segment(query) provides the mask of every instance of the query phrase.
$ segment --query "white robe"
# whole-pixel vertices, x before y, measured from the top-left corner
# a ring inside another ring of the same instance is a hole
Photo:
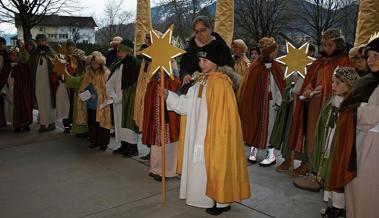
[[[173,177],[177,176],[176,172],[177,166],[177,158],[178,142],[175,142],[171,143],[167,143],[166,146],[166,158],[165,169],[166,169],[165,173],[165,177]],[[158,175],[162,176],[162,151],[161,146],[151,145],[151,151],[150,172],[155,174]]]
[[[134,131],[127,128],[121,128],[122,120],[122,101],[123,95],[122,84],[122,74],[123,64],[117,69],[115,71],[108,80],[106,84],[107,92],[108,94],[113,100],[114,126],[115,126],[115,140],[118,145],[108,145],[112,149],[116,149],[121,146],[119,145],[120,141],[124,141],[133,144],[138,144],[138,135]]]
[[[70,105],[70,100],[68,94],[67,89],[64,83],[60,81],[59,80],[59,85],[57,89],[56,98],[56,118],[57,120],[66,119],[69,117]]]
[[[35,92],[39,114],[39,123],[40,125],[44,125],[46,126],[50,124],[55,124],[56,118],[56,111],[52,106],[51,97],[50,80],[48,70],[48,63],[45,57],[42,57],[43,61],[42,65],[38,65],[36,71],[36,77]],[[39,59],[37,63],[41,63]]]
[[[185,133],[185,137],[183,157],[183,162],[180,189],[180,199],[186,199],[186,204],[197,207],[205,208],[209,208],[214,205],[214,201],[205,194],[206,190],[207,178],[204,157],[204,144],[207,127],[207,118],[206,85],[204,85],[201,99],[198,96],[200,83],[197,83],[189,89],[187,94],[179,96],[176,94],[170,91],[167,100],[167,109],[182,115],[186,115],[187,119]]]

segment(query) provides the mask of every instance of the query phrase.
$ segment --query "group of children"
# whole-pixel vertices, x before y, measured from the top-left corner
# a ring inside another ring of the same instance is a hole
[[[205,208],[207,213],[217,215],[229,210],[232,202],[239,202],[250,197],[250,186],[244,144],[250,146],[249,162],[256,163],[259,149],[267,149],[267,156],[258,162],[262,167],[276,164],[275,148],[280,150],[285,160],[277,168],[278,172],[289,171],[294,152],[302,164],[292,172],[297,178],[293,181],[296,187],[316,191],[324,188],[324,200],[332,203],[321,213],[325,217],[345,217],[345,207],[348,217],[375,217],[378,211],[375,207],[379,195],[377,165],[379,109],[378,73],[379,69],[379,37],[372,37],[368,44],[353,48],[348,56],[344,39],[340,30],[332,29],[323,32],[321,56],[310,66],[304,79],[297,76],[284,80],[284,66],[275,61],[278,46],[273,38],[264,37],[259,42],[259,49],[253,49],[254,58],[250,62],[246,55],[247,47],[242,40],[234,40],[230,49],[219,35],[213,32],[209,19],[199,16],[193,22],[194,35],[189,42],[186,54],[182,57],[174,79],[148,76],[151,60],[143,56],[134,57],[134,44],[117,36],[111,43],[113,48],[106,59],[102,53],[95,51],[87,56],[70,41],[66,45],[64,56],[66,68],[63,76],[54,71],[54,61],[60,56],[47,46],[45,35],[37,35],[36,40],[37,46],[23,62],[17,49],[4,50],[4,43],[1,39],[0,58],[0,125],[6,125],[6,121],[10,121],[15,131],[28,130],[33,120],[32,109],[38,107],[40,132],[54,130],[57,110],[62,110],[63,95],[70,104],[64,118],[65,131],[81,135],[88,132],[89,147],[105,150],[110,147],[114,153],[129,157],[137,156],[139,137],[142,143],[150,147],[150,154],[141,158],[151,162],[150,176],[161,181],[161,135],[164,134],[166,142],[166,178],[181,175],[180,196],[188,205]],[[110,145],[110,130],[114,126],[116,145]],[[165,132],[161,131],[161,113],[165,113]],[[164,93],[160,92],[160,79],[165,79]],[[152,44],[147,33],[144,48]],[[63,86],[66,94],[58,95],[58,89]],[[161,97],[165,98],[164,111],[160,102]]]

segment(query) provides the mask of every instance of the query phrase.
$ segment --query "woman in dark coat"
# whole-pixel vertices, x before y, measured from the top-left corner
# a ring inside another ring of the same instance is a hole
[[[201,48],[214,40],[218,40],[227,46],[223,38],[217,33],[213,32],[213,28],[207,16],[197,16],[193,21],[192,27],[194,36],[189,40],[188,45],[186,49],[186,53],[182,55],[180,63],[180,78],[185,80],[190,78],[190,77],[195,71],[202,72],[198,65],[199,59],[197,55]],[[225,52],[221,54],[221,58],[223,65],[228,65],[233,67],[233,61],[230,50],[225,50]]]

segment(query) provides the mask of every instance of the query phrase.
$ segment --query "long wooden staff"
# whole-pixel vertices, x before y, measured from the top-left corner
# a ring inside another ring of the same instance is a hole
[[[160,94],[161,106],[161,132],[161,152],[162,170],[162,200],[165,205],[166,201],[166,181],[165,172],[166,166],[165,168],[166,162],[166,152],[165,129],[165,112],[164,114],[165,109],[164,104],[165,106],[165,98],[164,94]],[[164,93],[164,86],[165,76],[162,67],[160,69],[160,93]]]

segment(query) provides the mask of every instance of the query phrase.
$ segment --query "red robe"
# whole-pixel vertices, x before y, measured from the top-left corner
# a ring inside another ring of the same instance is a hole
[[[354,119],[353,110],[349,108],[349,110],[340,113],[338,120],[338,124],[339,132],[334,150],[332,163],[331,170],[330,174],[332,175],[329,182],[329,189],[331,190],[344,188],[343,187],[347,184],[357,175],[356,168],[356,153],[354,149],[356,140],[356,123]]]
[[[158,81],[157,77],[153,77],[150,81],[147,86],[145,95],[144,110],[143,126],[142,137],[142,143],[148,145],[156,145],[161,146],[161,141],[160,133],[161,125],[160,119],[161,107],[160,98],[158,94],[159,90],[160,81]],[[175,142],[179,140],[180,122],[180,116],[172,111],[168,112],[165,105],[165,109],[166,129],[166,143],[170,143]],[[166,76],[165,77],[165,88],[173,92],[177,92],[179,89],[181,84],[178,78],[176,78],[173,80]]]
[[[306,89],[314,90],[319,83],[322,87],[321,97],[312,97],[309,104],[310,108],[309,113],[312,115],[308,117],[313,120],[308,120],[308,118],[304,118],[304,102],[296,99],[295,103],[294,112],[290,137],[290,149],[294,150],[297,152],[302,152],[304,149],[303,143],[304,131],[304,120],[308,121],[307,124],[309,126],[307,134],[307,138],[312,139],[305,142],[309,145],[312,144],[312,140],[315,127],[322,105],[327,101],[331,94],[332,90],[332,77],[333,73],[337,66],[350,66],[350,62],[348,56],[344,55],[329,58],[323,57],[316,60],[310,67],[302,85],[300,93],[302,94]],[[308,153],[312,151],[312,146],[307,148]],[[317,80],[321,78],[321,82]]]
[[[13,69],[8,63],[4,66],[0,75],[0,90],[7,83],[10,73],[14,80],[14,88],[13,111],[13,128],[20,127],[24,125],[28,125],[33,122],[32,109],[33,111],[32,102],[33,104],[32,97],[31,80],[29,72],[27,65],[19,61]]]
[[[266,148],[268,139],[269,105],[269,71],[261,60],[257,60],[251,64],[245,76],[239,91],[239,103],[238,107],[242,125],[243,135],[245,143],[260,149]],[[274,61],[270,70],[282,95],[286,85],[284,79],[283,67],[279,62]]]

